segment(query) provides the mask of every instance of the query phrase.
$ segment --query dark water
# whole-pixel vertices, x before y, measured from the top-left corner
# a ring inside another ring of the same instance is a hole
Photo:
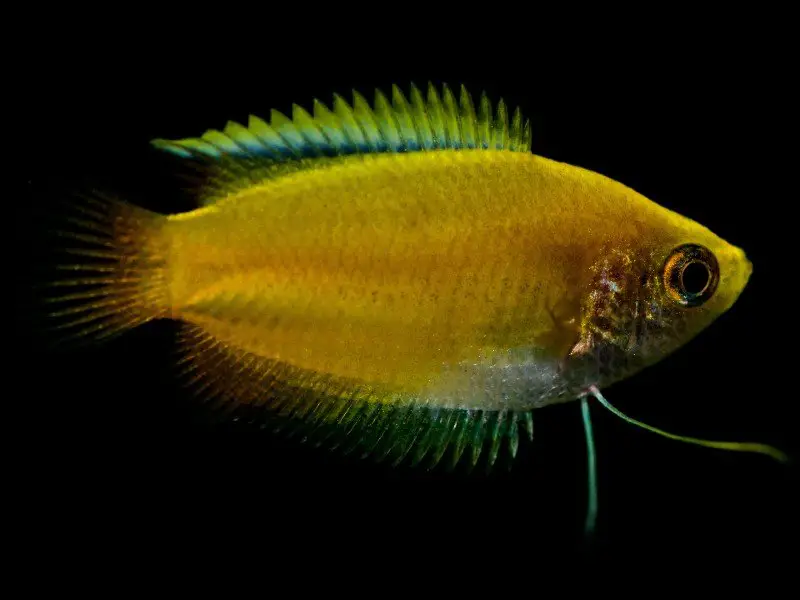
[[[13,319],[17,336],[9,381],[26,413],[24,436],[13,458],[39,516],[31,526],[57,550],[82,539],[96,548],[126,549],[140,542],[152,549],[198,547],[228,555],[251,543],[312,561],[341,555],[392,556],[410,570],[448,557],[467,565],[493,559],[526,566],[537,552],[583,551],[601,556],[671,556],[680,563],[778,553],[797,541],[797,466],[779,466],[765,457],[710,450],[669,441],[627,425],[593,404],[600,487],[598,532],[592,547],[582,543],[586,480],[583,432],[577,402],[537,412],[535,443],[523,445],[513,472],[471,477],[382,468],[293,446],[236,426],[205,425],[173,374],[175,326],[154,322],[104,347],[67,355],[48,354],[28,332],[30,296],[22,289]],[[608,399],[632,416],[667,430],[710,439],[761,441],[797,454],[796,303],[792,291],[797,243],[783,231],[784,205],[798,194],[780,183],[781,92],[768,76],[734,62],[719,65],[713,73],[693,63],[676,71],[667,64],[645,75],[640,69],[584,64],[587,79],[563,70],[552,77],[517,64],[497,68],[445,60],[446,67],[398,62],[397,68],[311,63],[295,70],[253,57],[232,67],[229,61],[200,60],[188,53],[121,52],[119,62],[105,67],[101,50],[92,46],[56,58],[51,70],[30,82],[30,142],[16,247],[38,259],[43,252],[31,246],[30,208],[45,207],[76,185],[87,183],[115,190],[148,208],[173,213],[193,206],[171,174],[171,160],[149,149],[150,138],[188,136],[276,108],[288,113],[293,101],[310,108],[314,96],[328,103],[333,92],[389,90],[392,83],[443,81],[502,98],[532,118],[535,153],[599,171],[704,224],[748,253],[755,267],[750,284],[734,308],[686,348],[635,378],[606,390]],[[26,267],[22,285],[33,279]]]

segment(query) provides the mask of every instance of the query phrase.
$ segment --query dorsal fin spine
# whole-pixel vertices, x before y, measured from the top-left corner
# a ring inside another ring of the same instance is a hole
[[[342,125],[342,130],[349,140],[354,144],[356,151],[364,152],[368,148],[368,144],[361,127],[355,119],[352,108],[342,97],[337,94],[334,97],[334,114],[339,118]]]
[[[296,129],[292,121],[282,113],[275,109],[271,110],[270,126],[277,134],[295,158],[301,158],[303,155],[303,142],[302,137]]]
[[[403,139],[407,151],[416,151],[420,149],[419,140],[419,133],[415,126],[407,100],[398,86],[394,85],[392,89],[392,95],[393,111],[397,121],[399,132]]]
[[[266,147],[271,158],[279,160],[291,156],[291,150],[277,133],[264,121],[259,117],[251,115],[248,122],[248,129],[261,141],[262,145]]]
[[[434,145],[433,138],[433,134],[425,104],[422,94],[416,86],[412,85],[410,94],[411,100],[411,110],[420,138],[420,146],[426,150],[433,149]]]
[[[514,113],[512,120],[510,132],[509,132],[511,140],[509,149],[516,152],[520,147],[521,143],[522,127],[522,117],[520,108],[518,106]]]
[[[235,140],[241,146],[245,148],[249,152],[258,153],[267,149],[252,132],[238,123],[229,120],[224,130],[224,134]]]
[[[379,128],[372,110],[367,102],[361,94],[354,92],[353,94],[354,98],[353,109],[356,120],[361,126],[366,141],[369,147],[371,152],[381,152],[385,150],[385,145],[379,133]]]
[[[446,85],[443,86],[443,101],[445,121],[445,127],[448,139],[448,147],[454,148],[462,145],[462,138],[459,111],[453,95],[449,87]]]
[[[281,161],[369,152],[402,152],[440,149],[479,148],[495,150],[524,151],[529,150],[530,126],[517,107],[509,125],[509,110],[501,98],[494,109],[485,92],[481,95],[477,115],[470,95],[462,84],[458,98],[446,83],[440,90],[429,83],[426,100],[413,83],[410,92],[410,101],[397,85],[392,85],[391,100],[380,90],[376,90],[372,107],[359,92],[354,91],[352,107],[338,95],[334,96],[333,112],[318,100],[314,100],[313,116],[298,104],[292,105],[292,119],[277,110],[272,109],[269,123],[251,115],[247,127],[228,121],[223,131],[208,130],[201,137],[176,140],[153,140],[155,146],[185,157],[194,156],[267,159]]]
[[[479,134],[480,146],[484,149],[490,148],[491,138],[491,127],[492,117],[491,104],[485,92],[481,96],[478,118]]]
[[[447,140],[446,131],[444,127],[444,120],[442,107],[438,92],[432,84],[429,84],[428,93],[428,110],[431,126],[433,133],[433,147],[440,149],[447,148]]]
[[[380,132],[387,143],[390,151],[397,152],[404,150],[404,144],[401,136],[391,107],[385,96],[380,90],[376,90],[375,93],[374,111]]]
[[[508,115],[505,103],[502,99],[498,102],[497,109],[496,120],[494,130],[494,147],[497,149],[502,149],[506,147],[508,130]]]
[[[315,98],[313,107],[315,121],[318,123],[322,134],[327,138],[328,144],[335,153],[337,148],[341,148],[349,152],[354,151],[354,144],[349,138],[346,131],[343,127],[337,127],[337,122],[336,115],[330,112],[324,104]]]
[[[304,154],[311,154],[311,156],[318,156],[328,149],[329,145],[328,141],[322,134],[318,128],[312,116],[299,105],[295,104],[292,107],[292,121],[299,135],[303,140]]]
[[[315,166],[317,159],[358,154],[414,152],[436,150],[481,149],[485,150],[526,152],[530,150],[531,122],[523,119],[520,109],[516,108],[509,127],[509,112],[504,101],[500,99],[494,109],[486,93],[482,93],[476,110],[472,97],[462,84],[458,96],[445,84],[439,89],[429,82],[426,96],[412,83],[408,98],[397,85],[392,86],[390,98],[377,89],[372,107],[359,92],[353,91],[352,105],[334,94],[333,111],[317,99],[313,105],[313,116],[299,105],[292,105],[292,119],[277,110],[271,110],[269,123],[254,115],[250,116],[246,127],[232,121],[227,123],[222,131],[208,130],[199,137],[174,140],[154,139],[153,145],[183,158],[197,159],[194,163],[205,171],[206,180],[199,190],[202,204],[212,203],[224,197],[234,189]]]
[[[474,108],[471,97],[463,84],[460,91],[460,98],[461,110],[463,117],[461,121],[461,133],[468,148],[476,148],[476,134],[474,125],[476,118]]]

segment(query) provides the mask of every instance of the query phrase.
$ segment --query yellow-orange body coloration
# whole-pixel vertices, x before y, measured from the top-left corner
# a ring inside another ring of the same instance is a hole
[[[391,392],[416,395],[442,382],[443,366],[477,362],[515,348],[532,347],[543,360],[562,361],[580,339],[584,298],[591,288],[592,266],[611,248],[669,248],[688,241],[703,242],[733,263],[743,254],[696,224],[655,204],[630,189],[595,173],[525,153],[472,150],[352,157],[335,164],[291,174],[239,192],[216,204],[170,218],[162,232],[171,239],[167,270],[171,316],[198,325],[227,344],[304,369],[362,381]]]
[[[229,403],[268,409],[270,417],[306,420],[311,435],[332,436],[330,428],[362,445],[363,453],[437,463],[449,448],[455,465],[469,447],[473,465],[484,448],[491,466],[503,439],[514,457],[521,427],[532,437],[532,408],[576,399],[633,374],[685,344],[733,304],[746,284],[752,267],[742,251],[695,222],[658,205],[624,185],[599,174],[530,154],[529,131],[518,110],[511,121],[502,101],[495,117],[485,96],[477,112],[463,87],[459,103],[446,86],[441,98],[431,86],[427,100],[413,87],[410,102],[394,87],[391,104],[378,92],[374,111],[357,93],[352,107],[337,97],[332,112],[317,102],[314,118],[296,106],[293,121],[274,112],[270,125],[254,117],[247,128],[235,123],[197,139],[155,141],[157,146],[188,159],[201,158],[207,176],[202,207],[184,214],[161,216],[121,202],[90,199],[71,222],[83,231],[65,234],[91,248],[68,250],[96,261],[67,267],[92,274],[55,284],[90,289],[55,298],[79,304],[55,314],[81,316],[66,325],[100,337],[115,334],[155,318],[174,318],[187,326],[184,344],[194,381]]]

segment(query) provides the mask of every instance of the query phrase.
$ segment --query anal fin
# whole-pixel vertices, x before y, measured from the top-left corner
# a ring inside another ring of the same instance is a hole
[[[310,372],[242,350],[211,335],[195,325],[185,325],[181,338],[182,366],[185,382],[215,414],[262,426],[289,438],[323,448],[394,465],[415,464],[431,469],[442,463],[450,470],[462,464],[472,469],[481,458],[491,469],[502,448],[509,464],[517,452],[520,429],[525,433],[531,421],[531,415],[508,410],[490,411],[445,407],[423,399],[382,394],[359,383]]]

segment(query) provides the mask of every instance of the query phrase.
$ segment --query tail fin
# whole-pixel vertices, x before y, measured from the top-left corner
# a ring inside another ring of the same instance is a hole
[[[57,237],[55,249],[61,260],[53,265],[58,274],[43,286],[43,300],[47,306],[46,314],[51,318],[46,328],[57,333],[49,337],[59,344],[64,342],[79,343],[95,342],[113,337],[153,319],[168,316],[170,308],[165,272],[169,244],[163,230],[166,217],[103,195],[79,196],[65,208],[67,212],[61,219],[56,230],[51,232]]]

